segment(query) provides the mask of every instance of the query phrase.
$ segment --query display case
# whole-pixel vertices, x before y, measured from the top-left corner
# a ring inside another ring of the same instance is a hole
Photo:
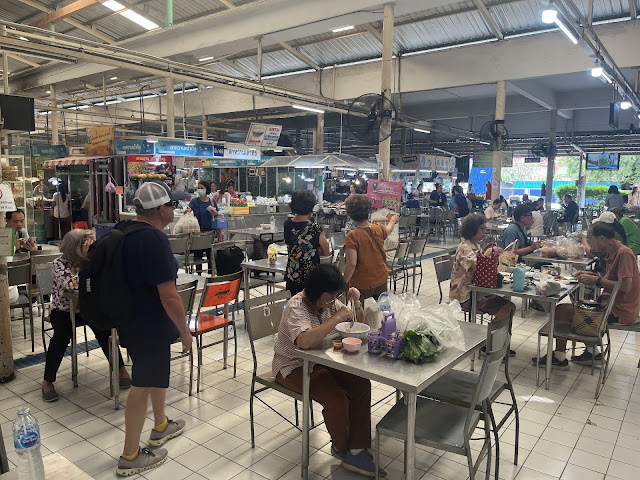
[[[43,222],[36,222],[34,217],[35,213],[36,201],[34,197],[34,186],[41,180],[32,176],[32,170],[30,161],[25,161],[25,156],[12,156],[2,155],[0,160],[2,183],[7,183],[11,185],[15,203],[17,208],[23,210],[25,214],[25,229],[33,236],[38,237],[38,225],[43,228]]]

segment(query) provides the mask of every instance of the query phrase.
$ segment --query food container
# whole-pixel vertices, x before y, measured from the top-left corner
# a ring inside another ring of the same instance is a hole
[[[404,337],[400,335],[394,334],[390,334],[384,341],[383,352],[384,356],[394,359],[398,358],[402,352],[404,348]]]
[[[370,330],[369,326],[365,324],[357,322],[354,323],[353,327],[350,326],[350,322],[342,322],[337,324],[335,328],[343,339],[347,337],[353,337],[358,338],[362,340],[366,339],[368,334]]]
[[[343,338],[342,343],[344,350],[351,353],[357,352],[360,348],[363,341],[359,338],[351,337],[345,337],[347,338]]]
[[[368,349],[369,353],[376,354],[380,354],[382,347],[382,340],[383,340],[380,336],[380,330],[376,330],[368,333]]]
[[[342,341],[343,340],[335,339],[337,340],[333,340],[333,349],[336,350],[341,350],[343,346]]]

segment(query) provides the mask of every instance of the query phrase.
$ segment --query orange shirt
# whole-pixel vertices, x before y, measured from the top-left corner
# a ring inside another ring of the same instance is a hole
[[[357,254],[357,261],[355,270],[350,281],[350,285],[357,288],[362,291],[378,287],[386,283],[388,278],[388,273],[386,262],[382,255],[384,241],[388,235],[386,228],[379,224],[371,224],[370,226],[362,228],[357,228],[348,233],[345,239],[344,248],[351,248],[356,250]],[[372,239],[365,230],[368,230],[373,236],[378,246],[374,244]]]

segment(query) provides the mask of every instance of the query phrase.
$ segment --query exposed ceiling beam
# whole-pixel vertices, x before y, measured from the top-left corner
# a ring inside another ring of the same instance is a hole
[[[221,3],[229,9],[233,9],[237,7],[234,4],[228,0],[219,0],[220,2]]]
[[[41,28],[46,28],[49,24],[54,23],[72,15],[82,12],[82,11],[99,4],[100,4],[106,0],[76,0],[76,1],[51,12],[34,22],[32,25]]]
[[[13,59],[19,62],[29,65],[33,67],[40,67],[41,65],[35,62],[29,60],[19,55],[11,54],[7,54],[8,57]]]
[[[319,71],[321,67],[310,59],[305,55],[297,49],[293,47],[286,42],[281,42],[280,45],[286,50],[294,56],[314,69]]]
[[[508,89],[517,93],[543,107],[549,110],[553,110],[557,109],[557,105],[554,92],[552,90],[525,82],[508,82]],[[565,119],[569,119],[572,117],[564,111],[558,110],[558,115]]]
[[[70,18],[64,18],[63,21],[74,27],[79,29],[101,40],[106,43],[110,44],[114,44],[115,42],[112,38],[105,35],[99,32],[94,28],[89,27],[85,25],[78,21],[74,20]],[[51,9],[34,0],[20,0],[23,4],[30,6],[43,12],[50,13],[55,11]]]
[[[497,25],[483,1],[484,0],[473,0],[473,2],[477,7],[479,12],[486,24],[491,30],[496,38],[499,40],[503,40],[504,36]]]
[[[142,9],[138,7],[128,0],[118,0],[118,2],[128,9],[152,21],[160,26],[164,26],[164,20],[154,16],[148,9]]]
[[[368,24],[363,24],[362,27],[369,33],[373,36],[382,44],[383,42],[383,38],[381,32],[370,23],[366,23]]]

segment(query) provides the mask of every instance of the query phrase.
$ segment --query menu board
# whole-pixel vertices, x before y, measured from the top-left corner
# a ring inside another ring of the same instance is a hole
[[[372,201],[373,208],[387,208],[391,210],[394,210],[400,207],[402,187],[402,183],[377,180],[368,180],[368,188],[367,195]]]

